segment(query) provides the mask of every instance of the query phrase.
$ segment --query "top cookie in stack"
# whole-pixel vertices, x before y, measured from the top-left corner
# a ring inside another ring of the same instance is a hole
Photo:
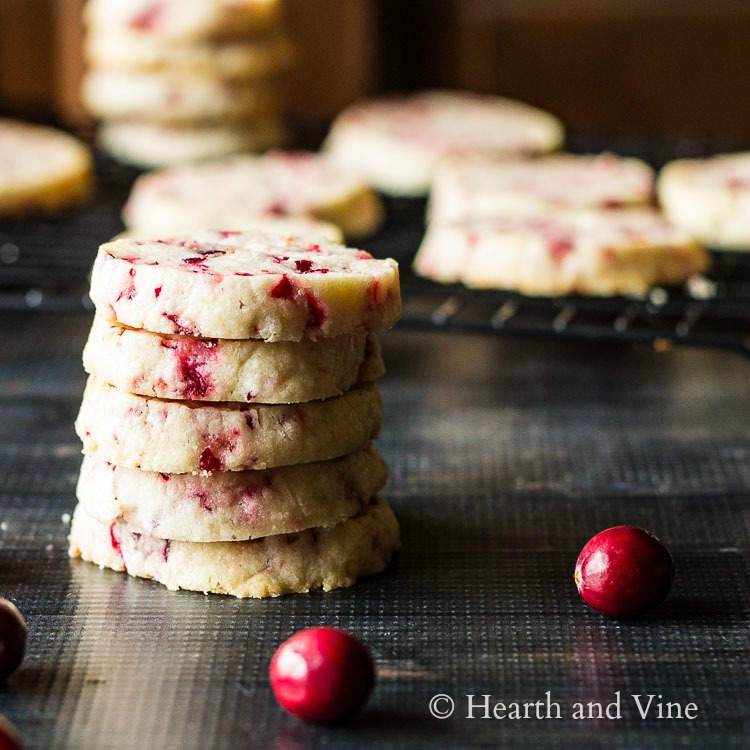
[[[71,554],[137,576],[153,578],[170,587],[247,596],[268,596],[349,585],[360,575],[381,571],[398,545],[398,525],[389,506],[376,495],[386,480],[385,466],[371,444],[381,425],[380,397],[373,381],[384,372],[375,333],[393,325],[401,313],[398,268],[393,260],[378,260],[362,251],[259,232],[207,232],[157,241],[120,240],[101,246],[92,274],[91,296],[98,310],[83,359],[90,376],[76,426],[86,454],[78,486],[78,503],[71,531]]]
[[[101,120],[100,139],[105,148],[121,160],[146,168],[205,159],[239,151],[257,151],[280,145],[285,140],[279,75],[288,68],[292,57],[291,43],[282,31],[279,0],[88,0],[84,12],[86,27],[85,51],[89,66],[83,82],[83,101],[92,113]]]

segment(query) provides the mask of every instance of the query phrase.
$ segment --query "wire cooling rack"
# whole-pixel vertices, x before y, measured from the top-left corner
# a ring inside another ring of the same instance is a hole
[[[382,231],[363,245],[375,255],[395,257],[401,265],[404,310],[401,327],[616,341],[642,342],[666,347],[675,343],[731,349],[750,354],[750,254],[713,252],[714,264],[710,273],[678,289],[654,289],[645,299],[575,297],[553,298],[529,297],[510,292],[469,290],[458,285],[444,286],[418,278],[411,272],[411,263],[423,233],[425,201],[397,199],[387,202],[388,220]],[[92,307],[87,293],[88,273],[99,244],[123,230],[119,213],[138,172],[100,156],[97,161],[98,189],[93,203],[64,217],[36,220],[0,220],[0,310],[31,310],[56,313],[75,312]],[[583,138],[571,143],[571,151],[597,151],[607,147],[622,154],[641,156],[657,168],[670,158],[732,149],[736,144],[673,140],[621,139],[613,145]]]

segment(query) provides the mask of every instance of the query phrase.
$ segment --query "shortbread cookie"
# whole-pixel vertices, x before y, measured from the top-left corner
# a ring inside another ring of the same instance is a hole
[[[281,216],[292,215],[310,216],[337,224],[348,237],[360,237],[374,232],[381,224],[384,216],[382,203],[372,190],[349,170],[335,166],[318,154],[303,152],[272,152],[262,156],[238,156],[200,165],[178,167],[141,176],[135,183],[123,213],[125,225],[138,232],[172,231],[186,221],[194,228],[199,221],[205,227],[231,228],[244,225],[248,217],[263,215]]]
[[[295,532],[314,527],[331,526],[357,514],[383,486],[388,475],[385,464],[374,448],[369,447],[342,458],[265,470],[216,473],[210,476],[159,473],[120,467],[89,458],[84,459],[77,487],[77,497],[89,514],[101,523],[124,522],[131,531],[170,539],[197,542],[235,541]]]
[[[189,40],[217,37],[245,36],[250,34],[267,32],[277,26],[280,18],[280,3],[276,0],[175,0],[87,0],[83,16],[91,34],[103,30],[123,28],[147,32],[164,40]]]
[[[87,35],[85,41],[85,53],[90,66],[102,69],[132,71],[178,70],[184,73],[213,76],[222,80],[242,80],[266,78],[275,76],[288,67],[293,57],[293,48],[289,38],[279,33],[248,41],[240,40],[225,40],[219,43],[207,41],[201,42],[173,42],[165,44],[159,36],[145,31],[124,27],[98,30]]]
[[[247,541],[204,543],[173,541],[132,531],[123,523],[102,524],[88,515],[82,506],[76,507],[71,526],[69,554],[117,571],[125,571],[133,576],[154,579],[172,590],[182,589],[257,598],[304,592],[321,588],[326,591],[353,584],[357,578],[382,571],[400,545],[398,523],[390,507],[381,499],[375,499],[357,515],[335,526]]]
[[[81,203],[91,194],[93,180],[93,165],[90,151],[81,141],[59,130],[8,119],[0,119],[0,215],[22,215],[30,213],[53,213]]]
[[[190,336],[155,334],[145,330],[128,328],[108,321],[96,315],[83,354],[84,369],[100,380],[123,390],[142,395],[171,399],[273,403],[293,403],[329,398],[340,395],[359,381],[371,381],[385,373],[379,346],[374,334],[344,335],[311,341],[269,343],[255,340],[202,339]]]
[[[563,154],[529,160],[505,160],[482,157],[449,159],[438,167],[432,187],[428,212],[431,220],[444,221],[459,221],[519,213],[538,213],[550,207],[557,208],[609,209],[631,207],[652,202],[654,176],[652,168],[641,160],[621,157],[609,152],[596,155]]]
[[[558,295],[574,293],[597,295],[641,295],[654,285],[671,285],[683,283],[693,274],[707,270],[710,256],[688,234],[672,225],[657,212],[645,208],[605,212],[546,213],[538,216],[508,217],[461,223],[432,223],[415,258],[414,267],[418,274],[442,282],[460,281],[471,287],[513,289],[530,295]]]
[[[419,196],[427,193],[436,167],[440,160],[450,155],[482,153],[511,156],[529,155],[556,150],[563,141],[563,127],[558,119],[547,113],[523,103],[503,98],[456,91],[425,91],[401,97],[368,101],[353,105],[341,113],[334,122],[324,146],[334,159],[385,193],[404,196]]]
[[[667,164],[660,173],[658,181],[658,195],[663,210],[670,219],[700,241],[710,246],[730,250],[750,251],[750,151],[718,155],[705,159],[689,159],[677,160]]]
[[[110,120],[147,118],[156,123],[181,123],[210,120],[244,121],[250,118],[278,114],[282,108],[278,88],[270,82],[221,81],[208,75],[187,74],[177,71],[138,72],[98,69],[90,68],[85,75],[82,84],[82,101],[94,116]]]
[[[339,457],[361,449],[377,436],[381,419],[381,402],[377,388],[372,384],[358,385],[336,398],[291,405],[272,405],[163,400],[130,394],[89,377],[75,427],[86,455],[120,466],[169,473],[236,471],[306,463]]]
[[[124,325],[160,333],[176,333],[208,338],[244,339],[249,338],[278,341],[378,331],[393,326],[400,314],[399,268],[393,259],[377,260],[365,252],[333,244],[317,243],[259,232],[202,231],[187,237],[155,241],[122,239],[102,245],[93,266],[90,295],[100,315]]]
[[[149,121],[121,120],[101,123],[98,130],[98,140],[103,148],[121,162],[144,168],[161,168],[175,165],[209,160],[241,152],[259,152],[282,146],[287,142],[287,132],[279,117],[273,116],[243,121],[221,123],[185,124],[167,124]],[[177,229],[186,230],[185,221]]]
[[[246,217],[245,226],[236,226],[224,227],[221,231],[259,230],[266,233],[283,235],[287,238],[299,238],[309,242],[342,244],[344,240],[343,234],[338,226],[324,221],[302,216],[259,216],[255,217]],[[190,226],[188,221],[184,221],[181,226],[159,232],[151,231],[125,231],[120,233],[112,239],[157,240],[172,232],[176,235],[184,236],[189,231],[207,229],[200,221],[195,222],[196,226]]]

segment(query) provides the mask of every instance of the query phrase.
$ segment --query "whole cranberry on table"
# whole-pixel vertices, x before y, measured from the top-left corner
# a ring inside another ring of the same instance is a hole
[[[330,627],[313,627],[298,632],[279,646],[270,663],[269,673],[272,689],[278,701],[286,710],[304,720],[315,723],[337,722],[351,717],[365,704],[374,683],[374,666],[370,654],[360,641],[344,631]]]
[[[575,568],[574,578],[580,595],[593,608],[603,614],[616,617],[627,617],[641,614],[664,600],[670,591],[674,575],[674,562],[670,552],[652,533],[639,527],[623,525],[610,528],[598,533],[587,542],[580,553]]]
[[[14,672],[20,665],[24,657],[27,635],[27,625],[22,615],[16,606],[10,601],[0,596],[0,680],[4,680]]]
[[[20,737],[15,727],[2,715],[0,715],[0,750],[22,750],[22,745]]]

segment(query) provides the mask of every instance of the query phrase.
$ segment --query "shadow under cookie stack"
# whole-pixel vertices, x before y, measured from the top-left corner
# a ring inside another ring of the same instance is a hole
[[[84,105],[100,121],[99,138],[101,145],[117,159],[140,167],[151,168],[212,158],[236,152],[262,151],[285,143],[281,75],[289,68],[293,56],[291,43],[283,31],[280,0],[102,0],[87,0],[84,7],[86,72],[81,89]]]
[[[398,524],[388,504],[377,496],[386,479],[386,466],[372,445],[381,423],[381,400],[375,382],[384,370],[376,333],[393,325],[401,314],[398,269],[394,260],[379,260],[362,251],[254,231],[232,232],[202,231],[185,238],[155,241],[119,240],[101,245],[92,273],[91,296],[97,310],[83,357],[89,376],[76,426],[84,454],[70,536],[70,555],[136,576],[155,579],[168,587],[256,598],[350,585],[360,576],[384,570],[399,542]]]

